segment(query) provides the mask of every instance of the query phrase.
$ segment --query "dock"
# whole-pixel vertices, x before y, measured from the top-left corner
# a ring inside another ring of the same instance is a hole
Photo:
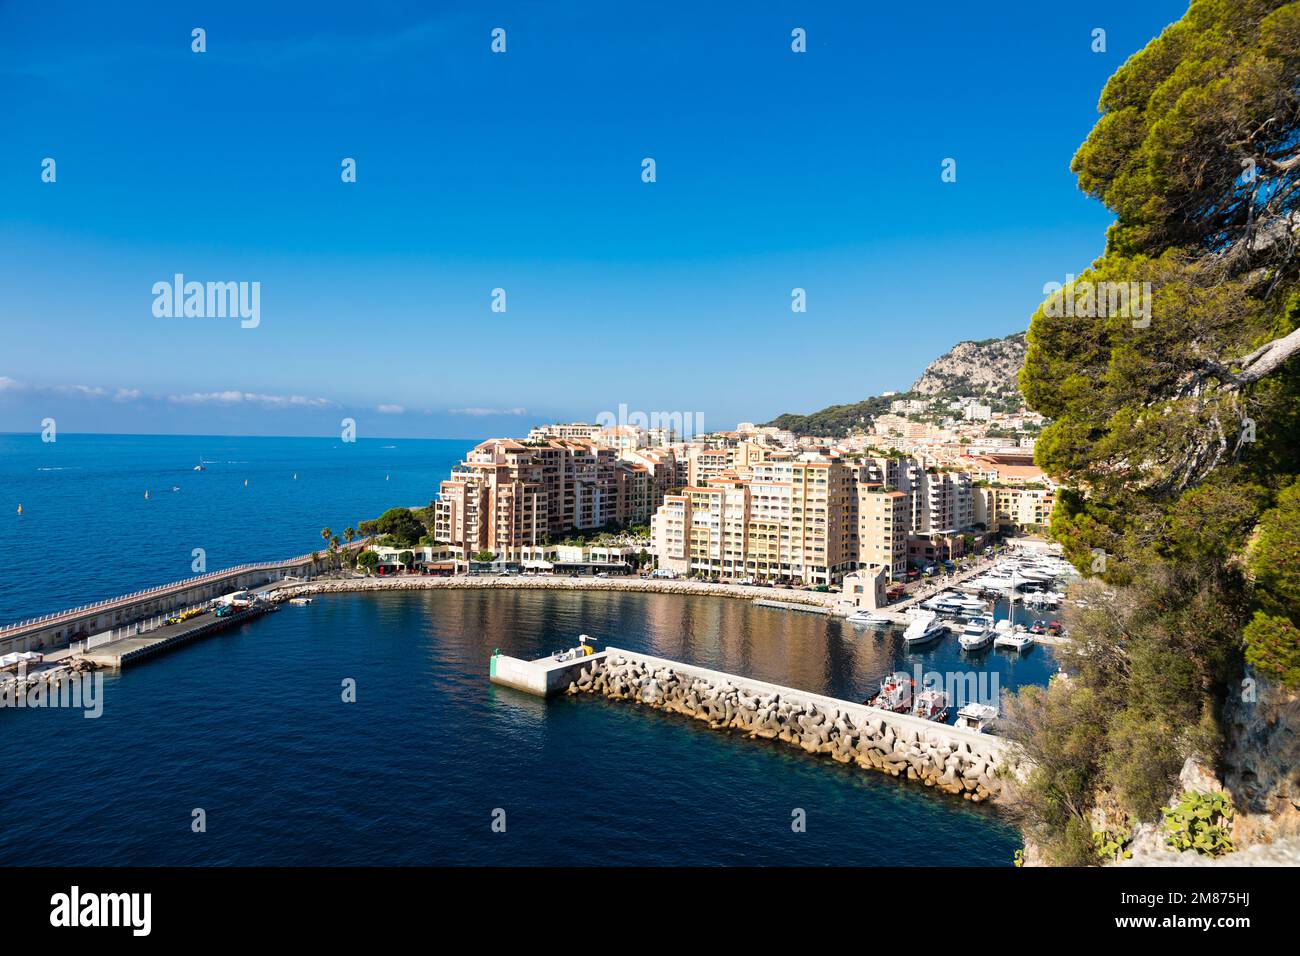
[[[180,623],[164,625],[153,630],[110,641],[91,649],[80,652],[77,657],[99,667],[121,668],[125,664],[147,658],[200,638],[278,609],[275,604],[259,604],[219,618],[210,610]]]

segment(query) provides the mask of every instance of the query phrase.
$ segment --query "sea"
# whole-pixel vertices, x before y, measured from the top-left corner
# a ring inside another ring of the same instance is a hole
[[[492,651],[533,658],[572,645],[580,632],[608,644],[851,700],[864,700],[894,669],[962,675],[974,670],[1001,689],[1044,683],[1058,669],[1049,649],[964,655],[950,637],[910,654],[896,629],[864,630],[837,619],[706,596],[566,591],[445,590],[321,596],[104,677],[102,715],[91,720],[75,709],[0,709],[0,759],[8,771],[0,795],[0,865],[1011,865],[1019,834],[999,811],[768,742],[710,730],[694,721],[588,696],[541,701],[487,682]],[[471,442],[62,435],[50,446],[36,436],[0,435],[0,623],[185,577],[199,547],[210,569],[315,550],[323,526],[337,532],[394,505],[424,505]]]

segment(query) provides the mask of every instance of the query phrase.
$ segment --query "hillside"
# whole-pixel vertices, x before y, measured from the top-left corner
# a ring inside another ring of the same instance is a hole
[[[803,435],[844,437],[856,429],[862,429],[876,416],[889,412],[891,403],[899,399],[940,397],[950,400],[977,396],[1000,406],[1020,406],[1017,377],[1024,360],[1026,344],[1023,331],[1003,338],[961,342],[929,364],[908,392],[868,398],[854,403],[836,405],[805,415],[785,413],[767,423]]]

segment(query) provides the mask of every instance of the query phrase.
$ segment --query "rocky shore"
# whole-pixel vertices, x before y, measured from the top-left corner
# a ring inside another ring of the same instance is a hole
[[[779,740],[811,754],[824,754],[839,762],[919,782],[974,802],[997,800],[1010,792],[1009,782],[1019,774],[1019,760],[1007,741],[907,716],[799,692],[611,649],[606,657],[594,659],[569,686],[569,694],[595,694],[614,700],[625,700],[706,722],[710,728],[746,733],[752,738]]]
[[[365,591],[448,589],[534,589],[660,593],[703,595],[749,600],[759,599],[820,608],[833,608],[838,595],[829,593],[736,585],[713,584],[697,581],[635,578],[605,578],[550,576],[482,576],[428,577],[415,575],[382,578],[368,577],[319,579],[314,581],[279,585],[273,588],[275,600],[320,594]]]

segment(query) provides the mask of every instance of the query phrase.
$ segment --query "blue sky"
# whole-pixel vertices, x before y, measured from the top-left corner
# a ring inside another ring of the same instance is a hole
[[[63,431],[334,435],[341,417],[355,417],[361,436],[467,437],[519,433],[538,420],[587,419],[618,408],[702,413],[709,429],[906,388],[927,362],[957,342],[1023,330],[1045,283],[1079,271],[1101,252],[1110,213],[1078,192],[1067,163],[1094,121],[1100,88],[1116,67],[1186,9],[1178,2],[874,4],[850,3],[371,3],[334,9],[261,3],[0,5],[0,430],[33,431],[50,415]],[[261,283],[260,325],[247,330],[229,318],[155,318],[152,285],[180,273],[193,280]],[[807,289],[807,313],[790,312],[791,288]],[[357,183],[340,182],[342,158],[357,160]],[[807,53],[790,51],[792,28],[807,30]],[[192,28],[206,29],[207,53],[191,52]],[[507,312],[491,312],[491,289],[506,289]],[[494,27],[506,29],[506,54],[489,50]],[[657,182],[641,182],[642,158],[655,158]],[[43,158],[56,159],[57,182],[41,182]],[[1091,52],[1093,28],[1106,29],[1106,53]],[[956,159],[957,182],[941,182],[941,162]]]

